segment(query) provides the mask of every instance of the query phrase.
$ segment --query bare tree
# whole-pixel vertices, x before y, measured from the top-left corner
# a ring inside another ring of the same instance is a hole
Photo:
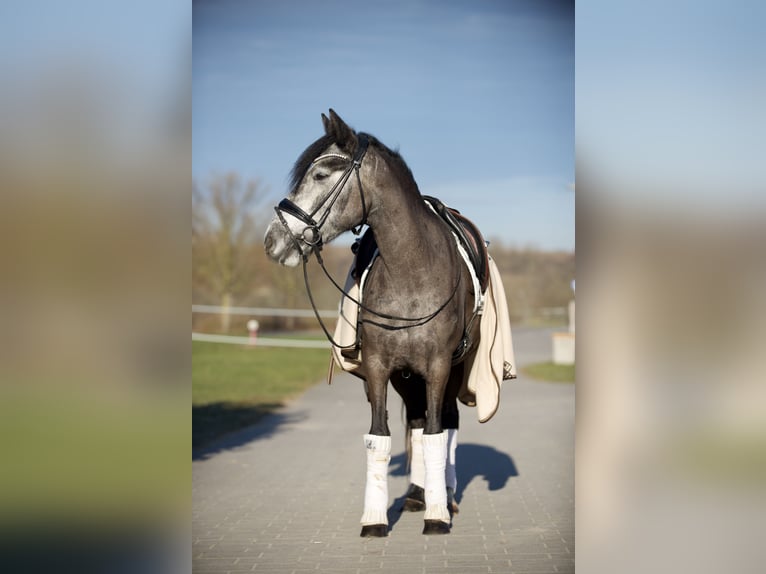
[[[243,181],[237,173],[230,172],[223,175],[213,176],[202,190],[195,184],[192,191],[192,252],[194,285],[204,285],[205,289],[218,299],[223,310],[221,314],[221,327],[224,332],[229,330],[229,310],[233,298],[248,289],[256,271],[250,256],[253,244],[260,241],[262,228],[256,215],[256,209],[265,197],[265,188],[256,180]]]

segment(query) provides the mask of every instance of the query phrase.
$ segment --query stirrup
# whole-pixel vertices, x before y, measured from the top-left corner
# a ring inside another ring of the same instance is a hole
[[[345,358],[351,361],[359,362],[359,353],[361,349],[359,345],[356,345],[353,347],[341,349],[340,354]]]

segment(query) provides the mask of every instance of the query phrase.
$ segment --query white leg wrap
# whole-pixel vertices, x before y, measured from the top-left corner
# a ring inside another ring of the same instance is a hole
[[[411,429],[411,450],[410,473],[410,482],[423,488],[425,485],[425,467],[423,451],[423,429]]]
[[[438,520],[449,523],[450,518],[447,508],[447,500],[445,476],[447,452],[447,431],[434,435],[423,434],[423,445],[425,468],[425,492],[426,510],[424,518]]]
[[[364,513],[361,519],[361,525],[388,524],[387,514],[388,496],[388,487],[387,478],[391,449],[391,437],[365,434],[364,439],[367,458],[367,466]]]
[[[455,454],[456,456],[457,438],[458,433],[457,429],[447,429],[448,436],[446,470],[446,486],[454,491],[458,490],[457,489],[456,462]]]

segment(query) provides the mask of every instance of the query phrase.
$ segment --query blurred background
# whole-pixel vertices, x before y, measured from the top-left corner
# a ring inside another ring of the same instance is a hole
[[[577,2],[576,116],[579,340],[577,377],[576,518],[579,572],[756,572],[763,569],[764,549],[761,541],[766,516],[766,374],[761,347],[766,338],[766,203],[762,137],[765,131],[766,53],[760,24],[766,12],[761,2],[610,2]]]
[[[0,561],[7,572],[170,572],[184,569],[190,500],[189,325],[191,138],[191,5],[178,1],[118,3],[41,1],[1,3],[0,10],[0,285],[0,451],[4,454],[0,476]]]

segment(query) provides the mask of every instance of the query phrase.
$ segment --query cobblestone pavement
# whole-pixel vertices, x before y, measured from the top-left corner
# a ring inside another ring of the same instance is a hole
[[[197,574],[239,572],[303,573],[312,572],[351,574],[368,572],[415,573],[449,573],[498,572],[521,573],[574,572],[574,385],[534,382],[522,376],[503,385],[499,411],[488,423],[478,424],[474,410],[462,406],[457,456],[459,513],[454,516],[450,535],[422,536],[423,514],[398,512],[407,486],[401,402],[392,390],[388,397],[393,449],[389,481],[389,537],[380,539],[359,538],[366,460],[361,436],[369,429],[369,411],[359,379],[342,374],[329,386],[320,384],[286,407],[258,424],[196,454],[193,463],[193,570]],[[521,364],[550,358],[551,329],[518,329],[513,332],[516,355]]]

